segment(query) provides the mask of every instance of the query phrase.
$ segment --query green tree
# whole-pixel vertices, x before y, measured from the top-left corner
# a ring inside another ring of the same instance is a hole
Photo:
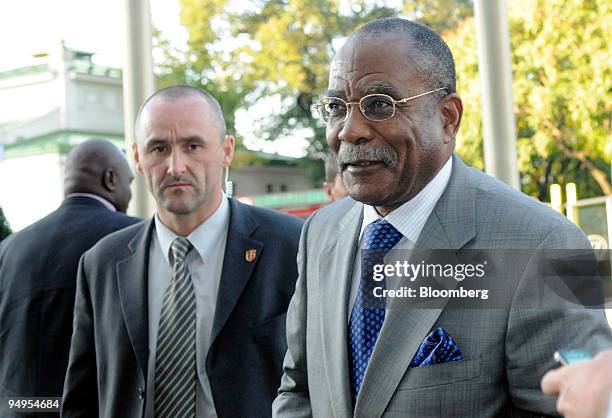
[[[517,129],[518,162],[524,192],[548,201],[548,186],[554,182],[563,184],[577,182],[580,198],[612,193],[610,182],[610,123],[612,116],[612,103],[609,99],[612,89],[612,68],[610,64],[609,51],[612,16],[612,5],[606,0],[518,0],[509,3],[509,18],[513,72],[513,91]],[[473,20],[468,20],[446,36],[457,61],[458,89],[465,102],[464,120],[458,143],[459,153],[476,166],[482,167],[482,131],[480,105],[480,83],[478,79],[477,50]]]
[[[402,10],[405,14],[413,17],[426,24],[439,33],[442,33],[447,30],[453,29],[467,18],[473,15],[473,0],[412,0],[405,3]]]
[[[189,34],[187,51],[175,51],[159,33],[156,39],[163,58],[157,68],[160,85],[181,82],[200,85],[218,96],[232,131],[236,108],[246,108],[266,98],[278,97],[284,105],[281,113],[272,112],[253,127],[260,138],[272,140],[297,131],[310,133],[308,155],[317,159],[316,169],[320,170],[322,157],[326,150],[323,125],[312,112],[313,101],[325,90],[330,60],[342,39],[360,25],[375,18],[396,15],[401,11],[378,1],[300,0],[266,0],[244,3],[238,8],[224,0],[181,0],[181,19]],[[576,182],[581,197],[612,193],[609,174],[611,102],[606,99],[610,96],[612,79],[608,48],[611,20],[610,2],[603,0],[514,0],[509,3],[510,29],[514,78],[513,90],[517,123],[519,166],[524,191],[546,201],[550,182]],[[465,114],[458,140],[458,153],[474,166],[483,167],[480,101],[481,85],[478,76],[478,60],[471,0],[414,0],[404,3],[401,9],[402,15],[419,19],[443,34],[456,58],[459,91],[465,103]]]
[[[0,206],[0,241],[1,241],[9,235],[11,234],[11,230],[7,220],[6,219],[3,212],[2,208]]]
[[[158,70],[159,86],[180,82],[198,85],[218,95],[232,130],[234,113],[237,108],[246,108],[268,97],[278,97],[283,105],[283,112],[271,113],[254,128],[260,138],[271,140],[297,132],[310,132],[308,155],[316,160],[315,166],[308,160],[304,161],[322,176],[322,163],[326,150],[324,127],[312,110],[315,99],[326,90],[329,65],[339,41],[364,23],[377,18],[399,15],[399,9],[364,0],[347,2],[336,0],[272,0],[242,3],[240,8],[229,7],[226,0],[180,0],[182,22],[189,34],[187,51],[179,52],[172,48],[162,34],[157,34],[156,43],[162,57]],[[453,26],[470,12],[471,0],[442,0],[426,9],[424,1],[414,1],[414,7],[404,6],[404,12],[421,18],[425,22],[444,29]]]

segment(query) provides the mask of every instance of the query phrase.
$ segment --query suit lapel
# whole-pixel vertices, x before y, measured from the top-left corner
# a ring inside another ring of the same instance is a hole
[[[227,321],[253,272],[264,247],[263,242],[249,238],[257,227],[257,223],[253,218],[248,210],[234,200],[230,198],[230,217],[220,283],[211,338],[211,346]],[[247,250],[251,256],[255,254],[255,259],[247,259]]]
[[[438,307],[419,309],[409,298],[397,298],[389,302],[383,326],[367,368],[355,409],[355,417],[382,416],[400,381],[407,371],[410,361],[444,309],[449,298],[440,300]],[[475,236],[475,186],[469,182],[469,168],[457,157],[453,156],[453,170],[449,183],[427,221],[415,246],[416,251],[425,251],[429,249],[447,249],[458,250]]]
[[[352,405],[349,378],[347,342],[348,304],[352,280],[354,263],[358,242],[363,210],[361,204],[355,204],[341,221],[336,239],[321,251],[319,267],[319,294],[321,298],[321,304],[320,322],[322,337],[324,369],[326,373],[328,387],[335,417],[343,417],[352,415]]]
[[[139,365],[146,379],[147,373],[148,337],[148,272],[149,246],[154,228],[154,222],[152,220],[142,226],[127,246],[131,254],[116,264],[116,272],[120,303],[127,330]]]

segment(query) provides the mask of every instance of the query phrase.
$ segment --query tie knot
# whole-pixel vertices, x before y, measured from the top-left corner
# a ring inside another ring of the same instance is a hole
[[[366,226],[364,231],[362,245],[362,249],[386,249],[388,250],[392,248],[400,241],[403,236],[395,227],[385,220],[380,219]]]
[[[177,262],[182,263],[188,253],[193,247],[189,240],[185,238],[176,238],[171,245],[171,250],[174,258],[174,262],[177,263]]]

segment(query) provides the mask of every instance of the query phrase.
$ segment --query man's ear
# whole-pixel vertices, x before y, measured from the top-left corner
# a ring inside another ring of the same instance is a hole
[[[329,200],[333,202],[333,195],[332,190],[333,186],[332,183],[326,181],[324,182],[323,183],[323,188],[327,195]]]
[[[222,145],[224,157],[223,158],[223,167],[227,167],[230,165],[234,155],[235,139],[233,136],[228,134],[226,135],[224,143]]]
[[[135,166],[137,170],[140,174],[143,174],[142,166],[140,161],[140,157],[137,144],[133,141],[132,146],[133,157],[135,162]]]
[[[103,186],[106,190],[110,192],[114,192],[115,191],[117,187],[118,179],[117,174],[113,168],[108,168],[104,171],[103,176]]]
[[[443,119],[444,143],[451,143],[455,138],[455,136],[459,129],[461,122],[463,110],[463,106],[461,98],[456,93],[451,93],[441,99],[440,103],[441,107],[441,114]]]

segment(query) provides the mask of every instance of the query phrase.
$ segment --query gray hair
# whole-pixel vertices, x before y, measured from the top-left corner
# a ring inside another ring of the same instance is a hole
[[[440,35],[424,24],[400,18],[390,17],[375,20],[366,24],[357,30],[351,37],[365,36],[383,33],[392,33],[405,37],[416,49],[410,52],[418,54],[420,59],[415,63],[419,72],[424,75],[424,80],[430,84],[431,89],[446,87],[446,92],[440,91],[441,95],[456,92],[456,81],[455,64],[451,51]]]

